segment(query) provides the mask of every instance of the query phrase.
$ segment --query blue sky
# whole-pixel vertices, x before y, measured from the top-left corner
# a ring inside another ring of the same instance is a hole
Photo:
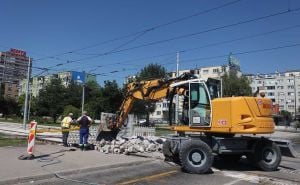
[[[98,74],[97,78],[100,84],[105,80],[116,80],[121,84],[125,76],[134,75],[149,63],[159,63],[169,71],[176,71],[176,51],[187,51],[180,53],[179,69],[193,69],[197,67],[210,66],[225,64],[227,59],[226,55],[231,52],[235,53],[300,44],[300,10],[283,13],[285,11],[300,8],[300,0],[243,0],[239,1],[231,0],[216,1],[208,0],[153,0],[149,1],[143,0],[109,0],[105,1],[53,0],[44,1],[34,0],[23,1],[11,0],[2,0],[0,15],[1,19],[0,50],[4,51],[14,48],[25,50],[33,60],[33,67],[51,67],[49,71],[42,74],[71,70],[92,72]],[[300,45],[262,52],[255,52],[247,54],[237,55],[243,73],[271,73],[277,70],[282,71],[300,69]],[[117,39],[121,37],[135,33],[207,10],[227,4],[235,2],[227,6],[174,23],[143,32],[143,34]],[[221,27],[277,13],[283,14],[259,20],[220,29]],[[166,40],[180,36],[184,36],[183,38],[150,45],[150,43]],[[251,37],[228,43],[223,42],[244,37]],[[41,70],[33,69],[33,75],[41,73]],[[216,30],[203,33],[198,32],[218,28]],[[184,35],[198,33],[189,37]],[[220,42],[224,44],[208,45]],[[261,36],[253,36],[269,32]]]

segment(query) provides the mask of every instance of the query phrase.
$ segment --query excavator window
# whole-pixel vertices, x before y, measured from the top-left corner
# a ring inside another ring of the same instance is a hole
[[[199,126],[210,126],[210,122],[211,118],[210,119],[211,114],[210,97],[208,93],[208,89],[206,87],[204,83],[190,83],[190,87],[189,96],[190,100],[189,105],[189,125],[194,127]]]

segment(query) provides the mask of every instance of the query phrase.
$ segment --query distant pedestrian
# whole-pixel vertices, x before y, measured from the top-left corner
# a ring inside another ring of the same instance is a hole
[[[82,116],[77,119],[78,124],[79,122],[80,130],[80,146],[81,150],[85,150],[86,149],[88,144],[89,128],[93,121],[89,116],[88,116],[86,111],[84,111]]]
[[[73,122],[72,117],[73,119],[73,114],[71,113],[69,113],[68,116],[64,117],[64,118],[61,122],[62,134],[62,138],[63,146],[68,147],[68,143],[67,141],[68,139],[70,126]]]

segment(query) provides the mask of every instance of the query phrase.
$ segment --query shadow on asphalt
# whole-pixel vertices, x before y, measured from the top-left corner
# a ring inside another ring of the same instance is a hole
[[[213,166],[214,167],[220,170],[235,171],[257,171],[258,169],[251,164],[250,164],[246,158],[243,158],[238,161],[227,161],[224,159],[218,158],[216,157],[214,161]]]

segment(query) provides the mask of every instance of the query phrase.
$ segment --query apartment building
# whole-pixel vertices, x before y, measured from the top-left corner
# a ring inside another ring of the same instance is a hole
[[[0,96],[3,96],[2,95],[6,98],[12,98],[17,100],[18,96],[18,85],[20,81],[26,78],[28,69],[29,62],[29,58],[26,54],[26,51],[11,48],[13,49],[8,50],[10,51],[0,52]],[[31,70],[31,63],[30,65],[30,72]]]
[[[246,75],[252,84],[250,84],[253,94],[258,88],[260,92],[264,92],[266,96],[272,100],[274,105],[278,107],[277,112],[284,110],[291,112],[293,116],[299,113],[300,99],[300,70],[294,70],[292,71],[281,72],[277,72],[270,74],[266,74]]]

